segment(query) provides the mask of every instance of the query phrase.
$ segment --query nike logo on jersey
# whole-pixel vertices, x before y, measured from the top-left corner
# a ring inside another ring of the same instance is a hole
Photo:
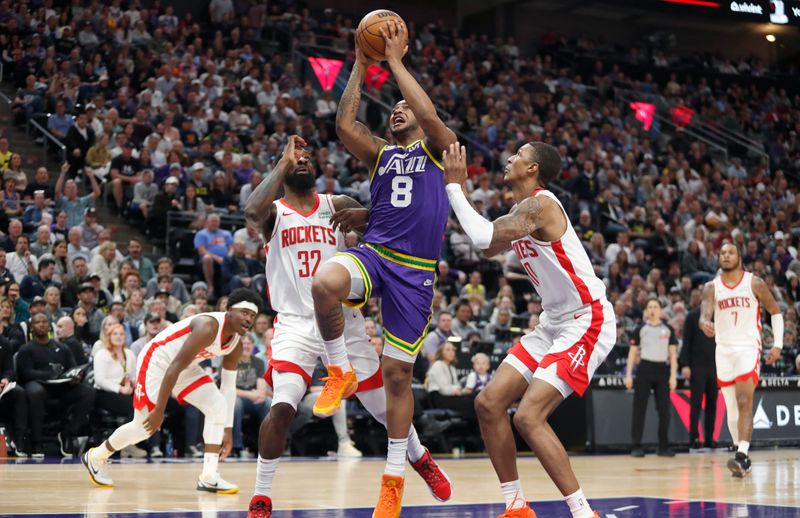
[[[423,286],[431,286],[433,285],[433,281],[430,279],[426,279],[423,284]]]
[[[282,216],[289,216],[295,213],[291,212],[284,212],[283,211]]]
[[[573,317],[574,319],[578,319],[582,317],[588,313],[580,313],[578,314],[574,314]]]

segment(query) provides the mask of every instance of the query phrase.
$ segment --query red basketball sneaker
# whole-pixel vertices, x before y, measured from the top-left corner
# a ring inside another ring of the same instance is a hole
[[[272,503],[270,497],[256,495],[251,498],[248,511],[247,518],[271,518],[272,514]]]
[[[445,473],[439,466],[426,448],[425,454],[417,462],[412,463],[412,467],[423,479],[428,486],[431,493],[438,501],[444,502],[450,499],[452,492],[452,485],[450,480]]]

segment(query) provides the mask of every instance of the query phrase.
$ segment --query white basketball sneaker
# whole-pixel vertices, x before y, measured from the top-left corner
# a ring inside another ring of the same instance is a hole
[[[95,448],[91,448],[81,456],[82,463],[86,468],[89,474],[91,481],[96,485],[102,487],[113,487],[113,481],[108,474],[106,469],[108,464],[107,461],[97,461],[93,460],[91,455],[94,449]]]
[[[213,483],[208,481],[203,480],[203,477],[199,478],[196,488],[199,491],[203,491],[220,494],[233,494],[238,493],[240,488],[236,485],[228,482],[223,479],[217,473],[216,479]]]
[[[347,441],[339,443],[337,453],[337,457],[342,458],[361,458],[363,455],[361,451],[357,449],[351,441]]]

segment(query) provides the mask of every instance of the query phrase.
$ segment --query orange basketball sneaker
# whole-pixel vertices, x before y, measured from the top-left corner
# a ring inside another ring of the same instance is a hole
[[[402,506],[402,499],[404,487],[404,477],[387,474],[383,474],[379,499],[372,516],[374,518],[399,518]]]
[[[333,365],[327,365],[328,376],[320,379],[325,380],[325,385],[313,408],[313,413],[318,417],[330,417],[338,411],[342,400],[351,396],[356,393],[358,385],[355,373],[351,366],[350,371],[345,374],[339,366]]]
[[[511,505],[506,509],[504,513],[498,516],[498,518],[536,518],[536,513],[529,507],[528,503],[523,500],[519,498],[515,498]],[[514,508],[514,505],[519,501],[523,501],[524,505],[521,507]]]

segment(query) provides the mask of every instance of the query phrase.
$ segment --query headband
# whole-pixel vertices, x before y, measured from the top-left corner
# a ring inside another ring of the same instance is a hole
[[[252,311],[254,313],[258,314],[258,307],[251,302],[245,301],[241,301],[232,306],[231,309],[240,309]]]

